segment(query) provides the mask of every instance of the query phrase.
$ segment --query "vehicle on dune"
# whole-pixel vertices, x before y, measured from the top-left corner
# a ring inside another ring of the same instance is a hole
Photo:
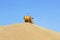
[[[32,19],[34,19],[30,16],[24,16],[24,21],[29,23],[33,23]]]

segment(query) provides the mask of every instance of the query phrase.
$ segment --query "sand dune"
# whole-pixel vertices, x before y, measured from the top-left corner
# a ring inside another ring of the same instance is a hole
[[[49,30],[46,29],[36,25],[28,23],[24,23],[20,24],[16,24],[5,26],[1,27],[3,26],[0,26],[0,40],[60,40],[60,34],[56,32]]]

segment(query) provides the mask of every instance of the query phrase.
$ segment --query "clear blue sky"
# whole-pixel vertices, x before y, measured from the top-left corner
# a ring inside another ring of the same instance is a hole
[[[24,22],[23,17],[25,14],[26,16],[28,12],[29,14],[27,15],[32,15],[30,16],[34,17],[34,23],[37,25],[44,26],[42,27],[46,28],[56,31],[60,32],[60,0],[0,0],[0,25],[7,25],[11,24],[20,23]]]

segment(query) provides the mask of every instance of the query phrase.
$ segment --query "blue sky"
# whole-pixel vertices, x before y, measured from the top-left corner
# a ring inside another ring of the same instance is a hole
[[[37,25],[43,26],[44,28],[48,28],[48,29],[60,32],[60,0],[0,0],[0,25],[7,25],[12,24],[25,22],[24,21],[23,19],[24,15],[31,15],[34,19],[34,23]],[[30,14],[27,14],[28,13]]]

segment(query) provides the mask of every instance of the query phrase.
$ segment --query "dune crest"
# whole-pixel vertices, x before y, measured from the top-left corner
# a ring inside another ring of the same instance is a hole
[[[0,40],[60,40],[60,34],[56,32],[48,30],[39,26],[33,24],[27,23],[24,23],[20,24],[16,24],[5,26],[1,27],[3,26],[0,26]]]

